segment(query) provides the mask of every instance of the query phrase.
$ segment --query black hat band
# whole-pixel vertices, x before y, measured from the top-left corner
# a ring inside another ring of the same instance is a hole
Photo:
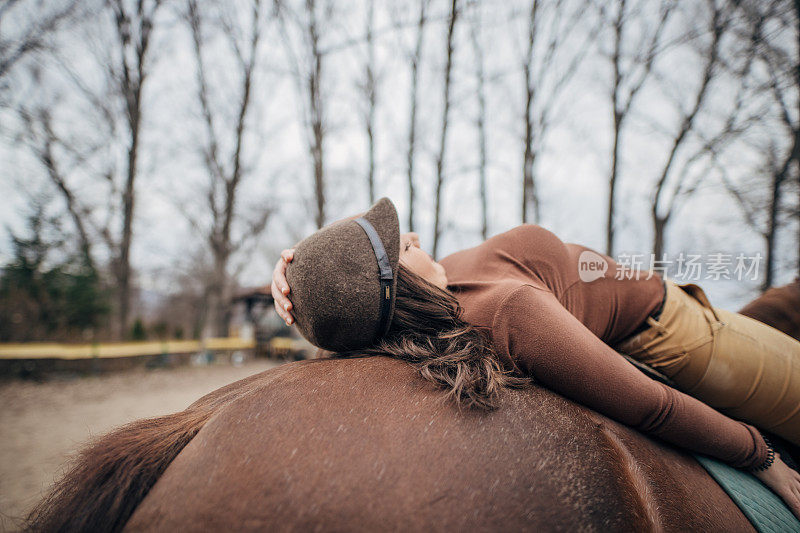
[[[379,235],[371,223],[363,217],[355,218],[355,222],[360,225],[367,235],[370,241],[378,263],[381,288],[380,295],[381,301],[379,326],[377,331],[376,340],[383,336],[389,328],[389,316],[391,311],[393,274],[390,261]]]

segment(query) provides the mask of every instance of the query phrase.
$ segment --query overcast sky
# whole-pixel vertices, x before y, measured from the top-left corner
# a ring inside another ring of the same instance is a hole
[[[142,288],[167,292],[177,271],[188,269],[203,243],[181,212],[190,211],[203,218],[202,187],[206,179],[196,146],[201,136],[189,31],[179,19],[180,1],[162,10],[153,44],[153,68],[145,93],[145,120],[132,261]],[[302,103],[278,26],[270,21],[259,51],[259,69],[245,157],[252,170],[243,185],[240,205],[245,213],[272,206],[279,208],[256,246],[234,259],[243,285],[267,284],[278,251],[313,231],[311,166],[300,112]],[[603,250],[611,140],[610,65],[602,52],[610,46],[609,33],[602,33],[575,77],[560,96],[557,116],[536,166],[542,209],[541,224],[565,240]],[[484,47],[488,114],[490,235],[520,224],[523,81],[519,68],[526,30],[527,2],[482,1],[480,39]],[[691,44],[676,47],[655,65],[656,76],[644,86],[625,136],[618,196],[618,252],[650,253],[652,236],[648,197],[667,152],[668,132],[675,130],[675,107],[689,105],[684,98],[699,81],[700,61]],[[324,76],[328,124],[326,146],[328,222],[368,208],[366,180],[366,142],[362,124],[363,98],[356,86],[363,73],[364,2],[336,2],[337,9],[322,23],[322,45],[335,50],[326,57]],[[413,45],[416,2],[377,2],[376,18],[379,77],[377,140],[377,195],[391,197],[399,211],[402,231],[407,231],[407,193],[405,157],[409,109],[409,51]],[[476,7],[470,3],[456,29],[452,119],[446,164],[443,211],[445,226],[440,256],[480,243],[480,212],[478,195],[475,58],[469,34]],[[669,256],[682,252],[763,254],[763,243],[712,174],[705,184],[677,213],[666,238]],[[420,82],[420,150],[417,156],[417,220],[423,248],[430,251],[433,220],[433,191],[441,112],[447,2],[433,1],[426,35]],[[9,110],[0,110],[0,192],[2,196],[0,262],[12,257],[6,226],[19,232],[30,195],[48,190],[54,197],[53,213],[64,213],[59,199],[38,163],[14,138],[16,124]],[[43,82],[32,83],[21,66],[10,79],[11,100],[48,97],[54,90],[65,92],[58,119],[61,131],[80,135],[93,127],[65,76],[51,60],[35,59],[44,68]],[[103,83],[91,61],[106,35],[93,24],[71,29],[58,36],[59,53],[89,85]],[[731,177],[758,185],[758,129],[725,156]],[[219,39],[209,48],[215,104],[225,110],[237,91],[225,74],[232,56]],[[756,282],[720,283],[701,281],[715,304],[734,309],[755,296]],[[780,235],[777,285],[790,281],[796,271],[798,228],[794,224]],[[94,176],[79,173],[71,178],[87,203],[101,206],[108,198]],[[703,118],[710,129],[734,91],[722,82],[715,87],[716,109]],[[682,11],[667,32],[676,35],[692,11]],[[596,10],[588,9],[577,37],[594,23]],[[568,59],[581,41],[578,37],[563,48]],[[658,2],[644,2],[645,10],[658,9]],[[246,7],[247,2],[231,2],[230,6]]]

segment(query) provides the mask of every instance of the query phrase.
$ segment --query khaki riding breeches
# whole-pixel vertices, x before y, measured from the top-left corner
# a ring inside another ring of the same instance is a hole
[[[624,340],[613,348],[652,367],[671,378],[678,388],[731,417],[743,420],[800,445],[800,342],[770,326],[740,314],[713,307],[700,287],[691,283],[678,285],[666,278],[667,292],[663,309],[658,320],[648,316],[649,328]]]

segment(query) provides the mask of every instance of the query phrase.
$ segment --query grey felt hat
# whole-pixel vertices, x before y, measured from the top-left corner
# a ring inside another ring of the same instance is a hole
[[[293,260],[287,265],[286,278],[291,289],[292,313],[299,331],[313,345],[331,351],[357,350],[374,344],[389,329],[395,305],[396,277],[399,259],[400,237],[398,216],[393,203],[387,198],[382,198],[360,217],[337,222],[319,230],[296,245]]]

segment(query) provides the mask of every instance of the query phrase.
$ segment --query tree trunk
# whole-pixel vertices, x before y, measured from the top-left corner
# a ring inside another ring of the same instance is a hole
[[[323,63],[322,51],[319,45],[319,37],[316,14],[316,0],[307,0],[306,5],[309,18],[308,35],[310,43],[313,66],[309,78],[308,87],[309,107],[311,120],[312,138],[311,154],[313,159],[314,185],[316,204],[316,210],[315,221],[318,229],[325,225],[325,190],[324,183],[325,179],[324,160],[324,113],[321,88],[321,83]]]
[[[227,271],[228,254],[221,250],[215,254],[214,263],[213,279],[209,292],[209,306],[210,316],[208,321],[209,327],[209,332],[210,336],[225,337],[228,333],[228,326],[227,315],[229,295],[229,287]]]
[[[376,150],[375,141],[375,119],[377,103],[377,83],[375,69],[375,61],[373,32],[374,22],[374,0],[370,0],[368,6],[366,40],[368,51],[368,55],[366,71],[365,89],[368,102],[368,110],[366,124],[366,132],[368,143],[368,161],[367,176],[369,200],[369,205],[371,205],[376,201],[375,178],[375,154]]]
[[[795,28],[795,62],[793,75],[794,87],[796,93],[795,101],[798,112],[800,112],[800,0],[794,0],[793,5]],[[796,123],[794,143],[794,158],[796,167],[798,186],[798,191],[800,191],[800,123]],[[798,226],[798,240],[797,275],[800,279],[800,194],[798,200],[797,218]]]
[[[529,203],[532,207],[533,215],[533,222],[538,223],[539,214],[537,193],[535,189],[534,174],[534,167],[535,157],[530,145],[532,139],[528,136],[532,136],[532,128],[530,124],[526,124],[526,142],[523,164],[523,182],[522,223],[529,223],[528,209]]]
[[[375,152],[374,115],[374,103],[372,101],[369,122],[371,123],[367,125],[368,149],[368,165],[367,174],[369,201],[369,205],[372,205],[376,200],[375,177]]]
[[[709,88],[712,81],[718,72],[717,65],[720,60],[720,43],[724,34],[729,28],[729,20],[725,20],[723,16],[723,8],[718,8],[712,1],[712,17],[709,23],[709,29],[712,35],[712,41],[706,54],[701,83],[694,97],[693,105],[690,111],[684,114],[681,118],[679,131],[673,139],[671,149],[654,188],[652,203],[652,210],[657,232],[654,236],[653,252],[656,258],[661,259],[664,246],[664,227],[668,223],[677,203],[681,189],[682,181],[686,173],[682,173],[681,178],[673,187],[673,193],[668,206],[664,215],[659,217],[660,201],[665,191],[668,187],[668,178],[672,173],[678,152],[682,149],[685,141],[694,130],[697,117],[708,101]]]
[[[483,240],[488,239],[488,202],[487,179],[487,162],[488,156],[487,151],[486,112],[486,104],[484,90],[484,75],[482,62],[484,58],[480,54],[476,60],[479,62],[478,73],[478,123],[477,125],[479,137],[479,189],[481,209],[481,235]]]
[[[795,130],[792,148],[779,169],[773,174],[770,184],[770,200],[768,208],[768,214],[767,229],[765,233],[765,273],[760,290],[765,291],[773,285],[775,274],[775,243],[779,226],[779,218],[783,184],[787,178],[792,164],[800,158],[800,130]]]
[[[529,87],[526,97],[525,117],[525,131],[523,165],[522,215],[522,224],[527,223],[529,219],[528,214],[528,205],[532,203],[536,196],[533,173],[534,159],[534,155],[532,146],[533,140],[533,126],[530,112],[533,96],[532,92]],[[536,217],[536,209],[533,216]]]
[[[119,95],[123,100],[125,106],[127,131],[129,142],[127,153],[127,168],[122,195],[122,227],[115,269],[117,286],[118,311],[117,320],[117,331],[119,339],[126,334],[130,317],[131,275],[130,253],[135,212],[136,189],[135,184],[138,172],[138,152],[141,130],[143,89],[147,74],[147,57],[153,24],[157,11],[162,4],[160,0],[154,0],[148,11],[144,0],[137,3],[135,13],[126,11],[125,4],[122,0],[116,0],[109,4],[114,12],[117,36],[120,48],[119,72],[120,76]],[[135,18],[138,24],[131,24]],[[136,33],[131,32],[135,26]],[[112,67],[112,75],[116,72]]]
[[[128,154],[128,170],[123,195],[123,224],[118,265],[117,283],[118,287],[118,325],[119,337],[123,338],[127,333],[127,326],[129,321],[131,282],[130,250],[132,238],[132,227],[134,218],[135,196],[135,180],[137,172],[137,158],[139,134],[139,115],[141,111],[139,107],[137,97],[137,103],[135,107],[135,120],[131,120],[131,142]]]
[[[415,49],[412,59],[410,96],[410,109],[409,130],[407,159],[407,173],[409,206],[408,219],[409,231],[413,232],[415,227],[414,222],[415,191],[414,178],[414,164],[416,145],[416,138],[418,94],[419,64],[421,60],[424,35],[424,30],[426,22],[426,8],[428,0],[420,0],[420,9],[417,27],[417,35]]]
[[[614,229],[615,207],[615,194],[618,169],[619,151],[619,142],[621,130],[621,115],[615,110],[611,167],[609,179],[608,204],[606,227],[606,255],[613,256],[614,250],[615,228]]]
[[[522,206],[521,214],[522,222],[526,224],[529,220],[528,209],[530,204],[533,208],[533,222],[538,223],[539,219],[538,196],[535,186],[534,167],[536,154],[534,148],[535,137],[533,111],[536,87],[533,72],[534,53],[536,38],[536,18],[538,6],[537,0],[532,0],[529,20],[528,37],[528,46],[525,61],[523,65],[523,72],[525,79],[525,93],[526,97],[524,109],[524,121],[525,129],[523,163]]]
[[[774,277],[775,253],[775,245],[778,223],[778,215],[780,200],[780,193],[783,171],[773,175],[771,182],[770,200],[768,210],[768,219],[767,230],[765,234],[765,252],[764,275],[761,287],[762,293],[772,286]]]
[[[662,217],[657,214],[654,209],[652,213],[653,228],[654,232],[653,245],[653,251],[654,257],[658,260],[663,257],[665,246],[665,231],[669,218],[669,216]]]
[[[442,189],[444,178],[444,168],[446,152],[448,127],[449,123],[451,77],[454,49],[454,31],[458,13],[457,0],[452,0],[449,19],[447,42],[447,50],[445,70],[442,124],[440,140],[440,148],[436,163],[437,169],[437,176],[435,194],[434,233],[432,254],[434,259],[437,259],[438,248],[441,231],[441,211]]]
[[[627,0],[616,0],[617,8],[616,15],[611,22],[614,38],[613,51],[611,57],[611,65],[613,70],[612,85],[610,94],[613,114],[613,141],[611,159],[611,167],[609,175],[608,208],[606,223],[606,255],[613,255],[615,246],[615,228],[614,224],[616,205],[616,191],[618,184],[622,131],[626,118],[642,88],[650,75],[656,58],[659,54],[662,33],[673,10],[675,3],[663,3],[656,29],[641,33],[641,41],[633,43],[623,43],[626,26],[632,14],[627,11]],[[636,49],[638,54],[644,54],[643,62],[635,61],[626,69],[622,67],[628,63],[622,57],[624,49]],[[658,201],[653,208],[655,217]],[[641,64],[641,69],[636,68]]]
[[[233,63],[237,66],[227,68],[229,78],[237,85],[238,99],[237,115],[230,136],[234,141],[231,154],[222,158],[219,153],[220,147],[214,109],[210,103],[208,79],[203,59],[205,42],[199,5],[195,0],[188,0],[188,21],[192,31],[197,67],[198,96],[207,132],[206,146],[202,149],[209,178],[209,186],[205,194],[211,214],[212,224],[209,232],[206,236],[213,262],[212,278],[207,289],[208,305],[208,318],[205,325],[205,335],[228,336],[231,280],[228,271],[231,257],[240,247],[242,243],[233,241],[233,225],[238,216],[237,203],[241,182],[248,172],[243,160],[248,126],[247,119],[249,113],[261,34],[261,0],[252,1],[252,15],[251,26],[247,33],[231,26],[221,25],[223,33],[229,40],[235,55]],[[257,234],[263,226],[258,222],[252,225],[251,231]],[[246,41],[246,48],[239,43],[241,34]],[[266,222],[267,214],[258,220]]]
[[[478,133],[479,157],[478,169],[479,181],[479,192],[481,211],[481,234],[482,240],[486,240],[488,236],[488,213],[487,180],[487,158],[486,105],[484,61],[484,55],[480,31],[481,27],[481,5],[475,5],[476,13],[471,32],[473,48],[475,59],[475,73],[477,85],[476,91],[478,108],[476,125]]]
[[[621,129],[625,113],[620,108],[620,93],[622,81],[621,56],[622,42],[622,35],[624,26],[625,0],[621,0],[618,5],[618,12],[614,24],[614,48],[612,56],[613,76],[613,82],[611,94],[613,118],[613,139],[611,159],[611,166],[609,179],[608,204],[606,227],[606,255],[613,256],[615,232],[614,222],[615,214],[615,199],[619,159]]]
[[[138,82],[132,89],[132,94],[127,94],[129,127],[130,131],[130,143],[128,151],[127,172],[122,198],[123,202],[123,221],[119,252],[117,284],[118,296],[118,323],[119,337],[123,338],[126,334],[130,316],[131,278],[130,252],[135,208],[135,183],[138,167],[138,151],[140,132],[141,110],[141,99],[143,78],[139,77]],[[142,53],[138,70],[142,71],[144,58]]]

